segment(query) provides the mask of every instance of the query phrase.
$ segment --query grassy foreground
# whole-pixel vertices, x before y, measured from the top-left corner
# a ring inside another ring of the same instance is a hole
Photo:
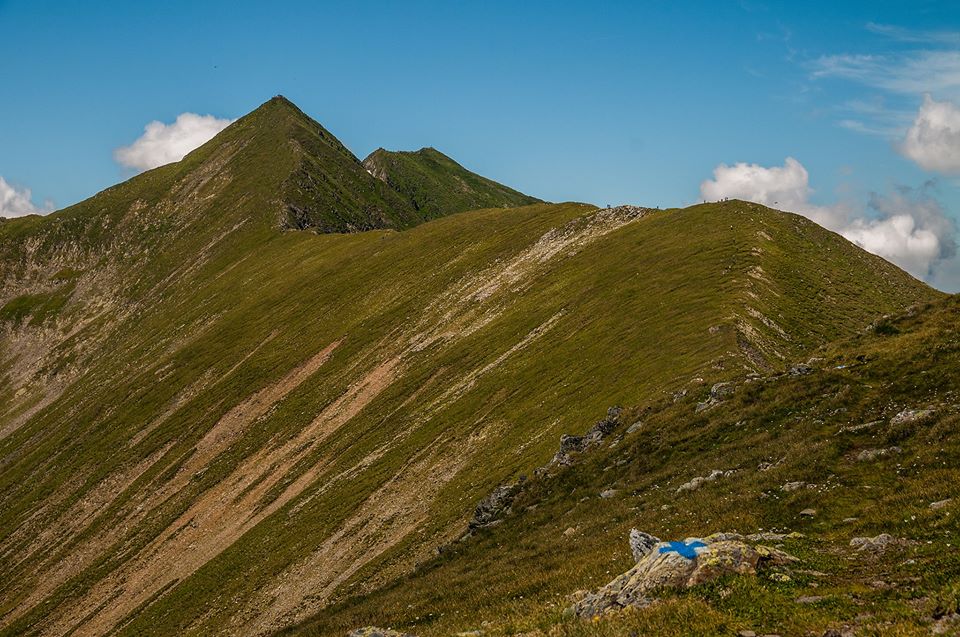
[[[333,635],[359,625],[378,623],[429,636],[481,628],[488,635],[731,635],[741,630],[788,635],[819,635],[829,628],[855,630],[855,635],[928,635],[936,626],[952,635],[960,626],[952,616],[960,612],[960,544],[958,474],[960,467],[960,333],[960,298],[953,298],[881,323],[878,328],[819,350],[813,373],[796,377],[780,375],[740,383],[735,394],[715,408],[696,415],[694,405],[705,394],[702,388],[684,399],[655,401],[635,407],[628,422],[641,422],[639,428],[550,477],[533,479],[505,523],[455,545],[411,575],[374,594],[349,599],[285,634]],[[784,541],[784,548],[801,560],[784,581],[770,577],[732,577],[685,591],[663,591],[662,602],[646,609],[617,612],[593,622],[565,617],[566,596],[579,588],[596,588],[631,565],[626,536],[632,526],[669,539],[717,532],[774,530],[803,534]],[[849,545],[852,537],[889,533],[899,541],[884,552],[857,551]],[[680,484],[716,468],[737,472],[682,495],[675,491]],[[907,408],[935,410],[930,417],[900,426],[889,420]],[[864,450],[901,449],[875,459],[862,459]],[[598,497],[609,487],[618,490],[615,498]],[[803,487],[787,491],[784,484],[802,481]],[[813,517],[799,515],[805,509],[816,509]]]

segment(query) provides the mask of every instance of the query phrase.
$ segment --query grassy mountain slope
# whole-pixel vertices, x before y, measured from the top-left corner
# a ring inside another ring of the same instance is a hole
[[[669,211],[562,204],[470,211],[410,228],[347,234],[284,232],[278,228],[292,201],[305,210],[329,191],[299,185],[338,176],[355,201],[389,203],[383,182],[358,178],[327,135],[283,100],[272,100],[179,162],[141,175],[59,214],[0,225],[2,353],[0,399],[0,634],[264,634],[299,621],[345,595],[374,589],[403,575],[462,532],[477,500],[498,484],[544,463],[563,432],[580,432],[612,403],[626,404],[753,371],[773,370],[829,340],[851,335],[877,315],[941,297],[891,265],[802,218],[737,201]]]
[[[655,399],[638,404],[605,446],[584,455],[576,465],[530,480],[502,524],[454,545],[410,575],[373,594],[348,599],[286,634],[330,635],[373,622],[428,636],[480,628],[488,635],[723,635],[743,630],[788,635],[820,635],[831,629],[862,635],[954,634],[960,625],[960,575],[957,474],[960,451],[960,336],[960,298],[953,297],[891,319],[817,351],[814,372],[803,376],[779,375],[739,380],[735,394],[710,411],[696,413],[695,402],[704,398],[705,388],[679,400]],[[731,577],[683,591],[664,591],[662,603],[638,611],[615,613],[594,623],[564,616],[569,594],[580,588],[596,588],[632,565],[626,537],[632,526],[665,538],[701,537],[713,532],[773,530],[803,534],[786,540],[784,548],[801,559],[784,580],[767,577]],[[853,537],[873,537],[885,532],[897,541],[883,552],[857,551],[849,545]],[[715,468],[736,472],[679,495],[676,487]],[[898,424],[894,417],[904,409],[933,409],[931,416]],[[601,491],[617,489],[614,498],[600,498]]]
[[[365,169],[403,195],[424,218],[430,219],[452,213],[486,208],[513,207],[541,203],[537,199],[514,190],[469,171],[447,156],[431,147],[412,152],[392,152],[380,148],[369,155],[363,162]]]

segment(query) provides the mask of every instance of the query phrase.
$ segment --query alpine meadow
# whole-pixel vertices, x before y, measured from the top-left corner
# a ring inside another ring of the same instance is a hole
[[[783,167],[720,163],[697,198],[628,203],[549,202],[580,182],[561,175],[556,163],[528,175],[557,173],[558,189],[525,193],[467,169],[475,165],[442,124],[421,150],[377,149],[363,160],[313,117],[279,94],[238,119],[184,118],[147,125],[143,138],[114,154],[125,179],[67,207],[34,203],[30,192],[0,178],[0,636],[825,637],[960,635],[960,297],[945,292],[957,246],[948,209],[955,177],[874,191],[866,208],[810,187],[807,168],[789,157]],[[907,140],[883,147],[941,175],[960,174],[945,158],[959,153],[960,107],[927,95]],[[893,64],[900,48],[869,59],[816,57],[804,70],[890,92],[902,78],[868,65]],[[868,22],[871,36],[903,47],[904,67],[921,64],[924,41],[950,66],[957,48],[947,25],[906,30]],[[444,84],[439,70],[423,84],[396,94],[390,70],[407,52],[352,51],[359,60],[381,55],[383,100],[370,113]],[[587,98],[561,91],[539,106],[539,119]],[[175,160],[152,158],[170,134],[191,137]],[[493,132],[504,113],[496,108],[476,147],[526,133]],[[582,177],[603,184],[613,180],[618,159]],[[526,93],[500,94],[502,109],[523,108]],[[573,130],[559,147],[591,153]],[[270,22],[254,47],[277,46]],[[849,109],[876,118],[881,100]],[[462,95],[480,98],[486,75]],[[504,167],[521,160],[503,148]]]

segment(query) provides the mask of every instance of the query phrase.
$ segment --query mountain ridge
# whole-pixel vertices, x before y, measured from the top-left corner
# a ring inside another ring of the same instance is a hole
[[[942,300],[943,295],[806,218],[734,200],[673,210],[546,203],[467,210],[410,226],[347,233],[285,232],[281,221],[289,200],[309,212],[342,186],[362,215],[388,200],[386,186],[339,148],[334,138],[279,99],[237,122],[179,162],[142,174],[41,223],[31,220],[0,228],[0,634],[268,634],[306,620],[330,604],[401,582],[462,534],[480,498],[549,461],[562,434],[580,432],[609,406],[673,400],[684,409],[705,398],[707,387],[751,374],[772,377],[836,339],[852,339],[879,316]],[[729,413],[720,405],[671,443],[692,454],[698,430],[715,443],[712,413]],[[592,484],[603,476],[602,468],[566,477]],[[313,220],[358,223],[371,217],[321,216]],[[582,523],[604,528],[603,513],[589,514]],[[654,463],[637,450],[638,467]],[[346,175],[325,187],[322,176]],[[723,444],[741,439],[734,427]]]
[[[473,173],[433,147],[424,147],[417,151],[388,151],[380,147],[365,158],[363,164],[370,174],[387,184],[407,198],[411,205],[428,219],[451,213],[475,209],[526,205],[541,203],[539,199],[524,194]]]

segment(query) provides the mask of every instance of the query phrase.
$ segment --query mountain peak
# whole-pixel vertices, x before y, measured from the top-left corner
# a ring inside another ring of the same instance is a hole
[[[293,102],[284,96],[278,94],[260,105],[249,114],[264,112],[272,112],[285,111],[301,115],[307,117],[299,107]]]

